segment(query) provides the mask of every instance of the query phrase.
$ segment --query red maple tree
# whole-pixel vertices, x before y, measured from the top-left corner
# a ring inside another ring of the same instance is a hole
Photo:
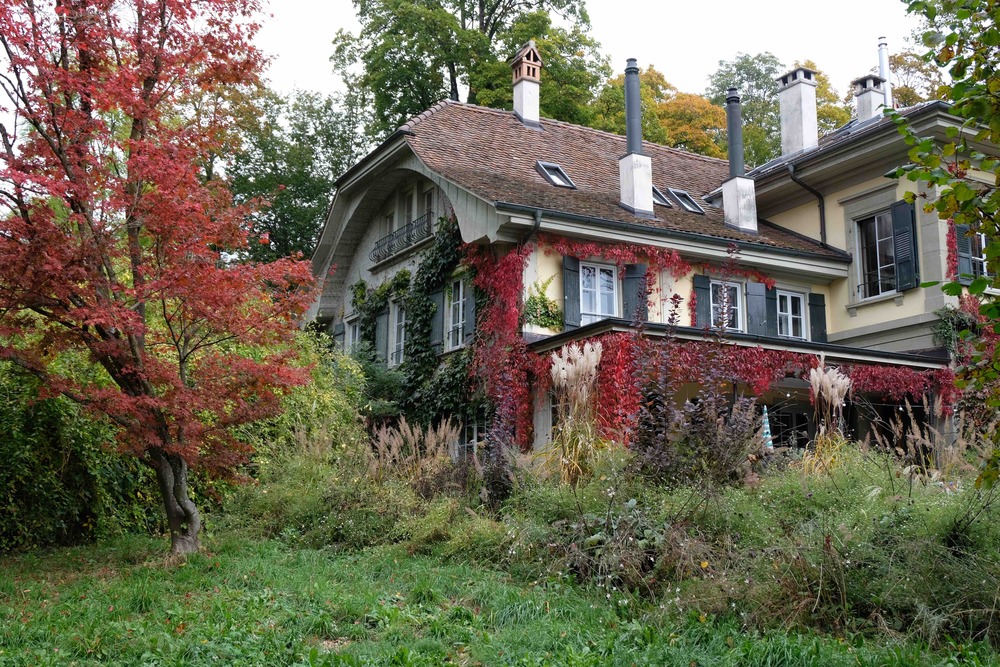
[[[120,445],[154,469],[166,510],[174,554],[198,550],[201,517],[188,491],[188,467],[201,466],[213,474],[228,475],[245,456],[246,448],[232,437],[231,427],[277,413],[282,390],[306,380],[305,371],[290,364],[289,340],[295,317],[305,309],[311,278],[306,263],[290,259],[263,266],[235,262],[246,242],[245,212],[234,206],[225,183],[209,179],[199,168],[226,135],[227,118],[192,112],[193,100],[224,87],[253,82],[264,61],[251,43],[258,0],[5,0],[0,5],[0,105],[0,279],[0,357],[41,377],[49,393],[65,395],[113,419],[120,427]],[[95,371],[70,373],[66,358],[83,353]]]

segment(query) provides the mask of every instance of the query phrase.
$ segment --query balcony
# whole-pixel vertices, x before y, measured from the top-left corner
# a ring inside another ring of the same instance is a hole
[[[376,264],[381,262],[415,245],[419,242],[430,237],[432,232],[433,212],[430,211],[401,228],[376,241],[373,249],[370,254],[371,261]]]

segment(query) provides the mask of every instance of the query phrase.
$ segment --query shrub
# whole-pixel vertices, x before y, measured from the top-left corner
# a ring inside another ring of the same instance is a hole
[[[368,475],[377,482],[391,476],[403,480],[425,499],[440,493],[454,490],[459,487],[456,468],[451,457],[452,449],[459,437],[459,428],[449,421],[441,421],[437,427],[411,426],[405,417],[401,417],[395,427],[381,426],[374,433],[369,459]]]
[[[115,450],[115,430],[111,425],[86,413],[75,403],[61,397],[40,399],[38,380],[7,364],[0,364],[0,458],[0,509],[0,552],[83,542],[122,531],[150,531],[157,526],[161,512],[151,473],[136,459],[119,455]]]

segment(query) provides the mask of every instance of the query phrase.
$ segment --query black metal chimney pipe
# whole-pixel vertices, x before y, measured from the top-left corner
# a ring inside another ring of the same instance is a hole
[[[728,154],[730,170],[730,177],[743,176],[745,172],[741,109],[740,97],[736,88],[729,88],[726,100],[727,128],[728,138]]]
[[[636,59],[632,58],[627,60],[627,65],[625,71],[625,101],[627,146],[628,154],[642,154],[641,106],[640,95],[639,70]]]

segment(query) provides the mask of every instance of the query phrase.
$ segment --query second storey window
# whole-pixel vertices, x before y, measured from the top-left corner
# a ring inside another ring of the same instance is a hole
[[[459,347],[463,344],[466,321],[466,294],[463,280],[457,279],[452,282],[450,292],[448,296],[447,317],[446,349],[451,350]]]
[[[390,347],[389,366],[399,365],[404,359],[405,340],[406,330],[406,313],[405,308],[401,303],[395,302],[392,305],[392,322]]]
[[[861,260],[859,288],[861,298],[868,298],[896,290],[896,273],[895,252],[892,220],[888,212],[884,212],[858,222],[859,244],[859,253]]]
[[[585,324],[609,317],[616,317],[618,300],[617,287],[618,283],[616,267],[603,265],[580,263],[580,274],[581,323]]]
[[[743,323],[741,300],[741,286],[737,283],[731,283],[719,281],[711,281],[711,321],[713,327],[723,328],[733,331],[743,331]]]
[[[805,339],[805,320],[804,299],[802,294],[787,292],[778,290],[776,294],[777,304],[777,323],[778,335],[782,337]]]

